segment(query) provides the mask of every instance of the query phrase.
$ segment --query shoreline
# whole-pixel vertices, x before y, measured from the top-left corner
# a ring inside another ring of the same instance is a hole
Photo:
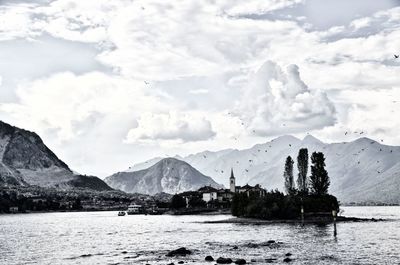
[[[234,217],[222,220],[205,221],[201,223],[212,224],[257,224],[255,225],[262,224],[279,224],[286,223],[291,224],[314,223],[325,223],[327,224],[335,222],[332,218],[308,218],[303,221],[299,219],[285,219],[267,220],[254,218],[238,217]],[[349,217],[339,216],[336,218],[336,222],[374,222],[378,222],[389,221],[387,219],[377,218],[365,218]]]

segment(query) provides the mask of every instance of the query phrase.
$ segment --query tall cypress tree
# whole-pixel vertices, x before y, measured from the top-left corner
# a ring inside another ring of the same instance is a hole
[[[293,172],[293,166],[294,162],[290,155],[288,156],[285,163],[284,175],[285,183],[285,189],[287,193],[287,194],[292,195],[295,191],[294,181]]]
[[[297,159],[298,175],[297,182],[298,186],[298,190],[302,193],[307,193],[308,191],[307,179],[308,167],[308,150],[307,148],[303,148],[299,150],[299,151]]]
[[[321,152],[314,152],[311,157],[311,174],[310,178],[311,190],[313,194],[320,195],[324,195],[328,193],[328,189],[330,184],[330,180],[327,172],[325,168],[325,158],[323,153]]]

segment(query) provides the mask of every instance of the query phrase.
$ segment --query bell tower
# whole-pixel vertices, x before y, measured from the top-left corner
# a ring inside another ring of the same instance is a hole
[[[233,193],[237,192],[236,191],[235,177],[234,176],[233,169],[231,169],[230,184],[230,191]]]

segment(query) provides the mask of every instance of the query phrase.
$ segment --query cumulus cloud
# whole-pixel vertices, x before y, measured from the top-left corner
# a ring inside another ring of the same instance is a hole
[[[168,113],[155,114],[149,113],[142,115],[138,121],[137,127],[130,130],[128,133],[126,141],[129,142],[155,142],[159,140],[172,140],[172,141],[176,140],[182,142],[201,141],[208,140],[214,137],[216,134],[213,130],[210,122],[202,116],[195,113],[180,113],[173,111]]]
[[[9,40],[17,38],[24,37],[36,36],[39,34],[32,27],[31,13],[31,9],[32,5],[28,5],[10,6],[6,5],[4,6],[0,6],[0,41]]]
[[[37,80],[20,85],[16,92],[19,101],[15,103],[0,103],[0,110],[7,113],[12,116],[21,127],[30,128],[40,132],[48,130],[56,130],[59,140],[69,140],[78,136],[79,129],[77,124],[82,124],[102,115],[125,115],[130,112],[132,117],[139,117],[138,113],[145,111],[150,111],[165,110],[166,107],[158,98],[150,93],[143,90],[144,83],[116,77],[112,77],[106,74],[98,72],[93,72],[81,75],[76,75],[69,72],[63,72],[51,76],[47,78]]]
[[[251,78],[248,85],[245,88],[245,95],[235,112],[243,121],[244,125],[251,131],[258,135],[270,136],[282,133],[291,133],[302,132],[306,130],[320,129],[326,126],[333,125],[335,121],[335,109],[333,104],[324,92],[315,89],[311,91],[301,79],[298,66],[290,64],[284,72],[280,66],[273,62],[267,61],[261,67]]]
[[[377,120],[386,118],[386,122],[379,125],[398,142],[400,137],[395,133],[397,124],[391,123],[388,114],[368,100],[362,106],[352,98],[369,91],[372,99],[378,94],[398,88],[400,61],[392,59],[400,46],[399,7],[372,13],[383,8],[369,8],[358,17],[347,9],[345,18],[335,14],[328,17],[335,18],[323,26],[305,24],[326,21],[326,14],[334,7],[342,6],[333,1],[326,2],[293,0],[249,1],[224,0],[215,1],[103,0],[55,0],[46,1],[8,1],[0,6],[0,47],[10,61],[0,65],[3,82],[0,92],[0,117],[18,126],[34,130],[50,139],[69,142],[54,149],[58,154],[66,152],[71,161],[78,161],[79,167],[87,168],[91,162],[102,168],[113,158],[115,163],[159,155],[160,150],[192,152],[205,149],[243,148],[260,141],[260,136],[315,131],[320,137],[341,134],[340,130],[350,128],[365,116],[375,117],[376,112],[381,113],[369,122],[371,132]],[[310,10],[311,2],[319,3],[320,8]],[[236,105],[235,116],[226,114]],[[10,83],[10,71],[15,78],[15,84]],[[266,59],[280,64],[268,62],[258,69]],[[393,99],[398,100],[400,96],[394,92]],[[279,67],[295,63],[299,66]],[[310,19],[309,15],[316,15],[318,19]],[[166,148],[165,142],[173,143]],[[50,63],[44,57],[53,59]]]

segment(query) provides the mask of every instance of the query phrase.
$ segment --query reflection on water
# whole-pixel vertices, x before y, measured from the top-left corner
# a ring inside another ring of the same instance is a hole
[[[292,253],[292,264],[398,264],[400,260],[398,246],[400,246],[400,207],[343,207],[345,216],[384,218],[392,220],[385,222],[337,223],[338,235],[333,237],[333,225],[295,224],[244,225],[234,224],[203,224],[202,221],[225,219],[230,216],[130,216],[118,217],[116,212],[60,213],[6,215],[0,216],[0,264],[164,264],[181,261],[197,264],[210,264],[203,260],[206,255],[217,257],[243,258],[256,263],[269,263],[282,264],[286,253]],[[166,251],[183,246],[194,251],[194,254],[183,258],[165,258]],[[267,240],[275,240],[275,244],[267,244]]]

